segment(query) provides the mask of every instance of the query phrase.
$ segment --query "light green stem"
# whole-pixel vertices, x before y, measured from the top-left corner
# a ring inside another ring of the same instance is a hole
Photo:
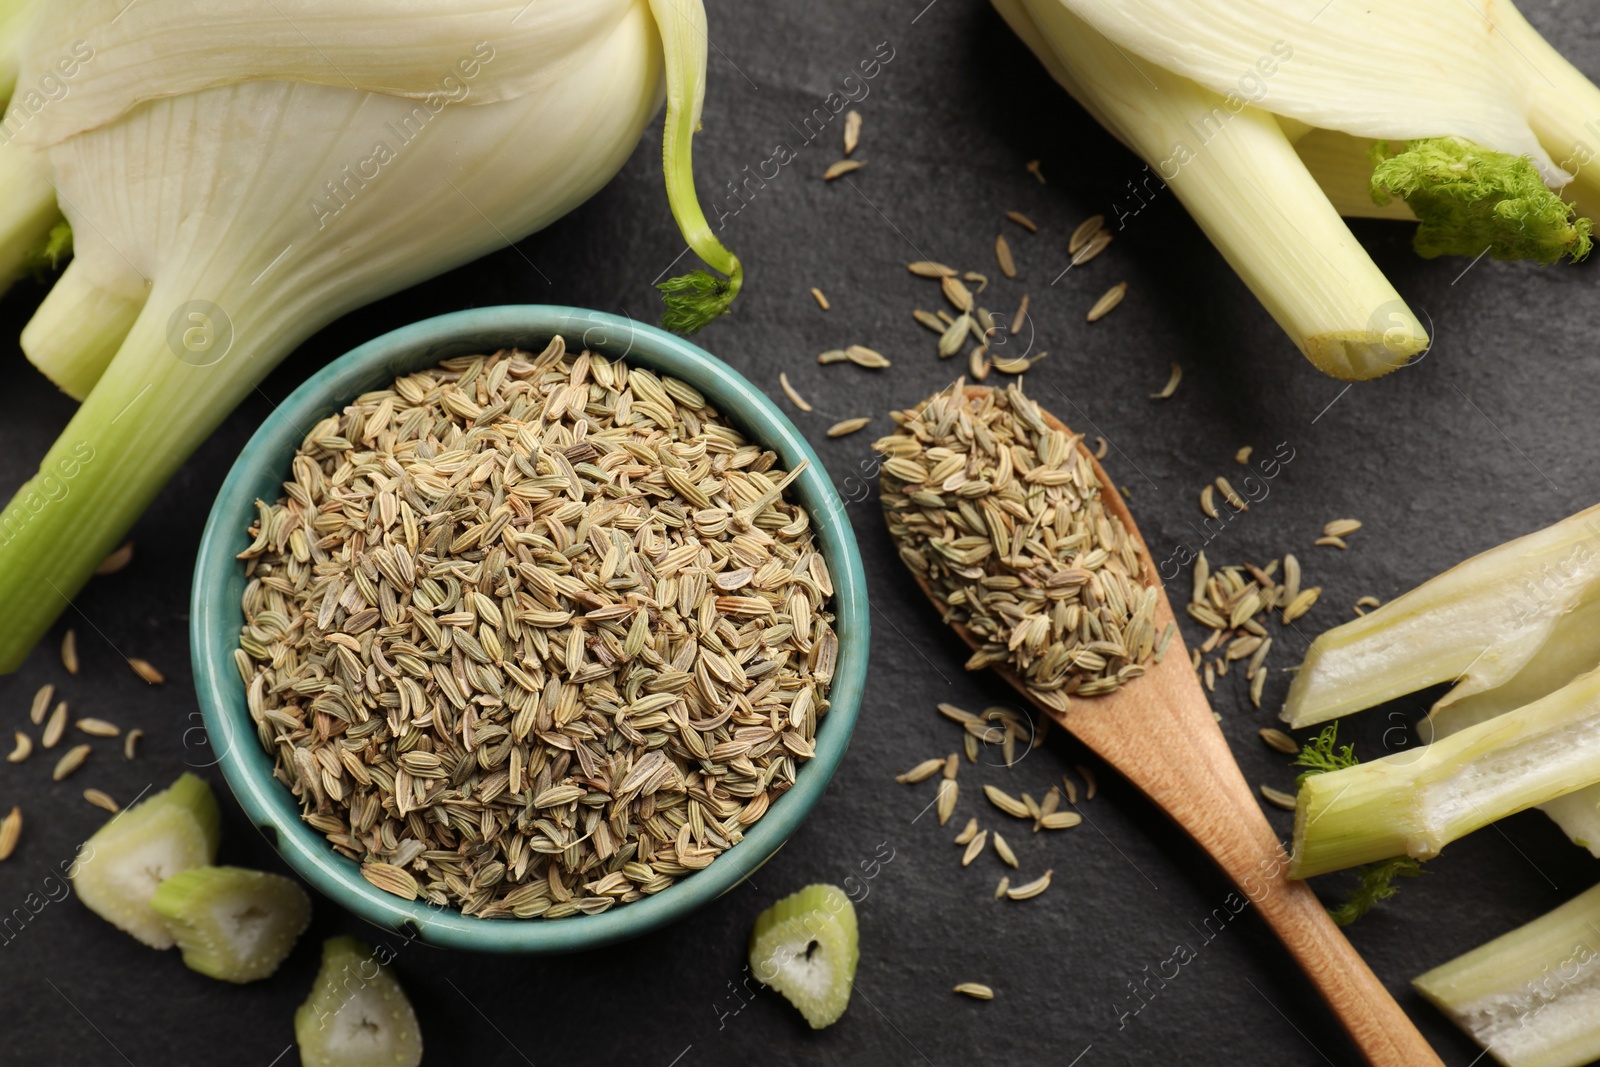
[[[721,282],[701,272],[663,284],[669,309],[664,321],[670,327],[691,334],[728,309],[742,286],[742,265],[712,231],[697,197],[692,164],[692,140],[699,128],[705,88],[708,41],[705,14],[701,0],[649,0],[664,46],[666,90],[666,114],[663,138],[663,170],[671,211],[691,249],[706,263],[727,277]]]
[[[29,151],[0,140],[0,291],[4,290],[24,271],[34,250],[42,246],[61,217],[54,187],[46,175],[46,163]]]
[[[80,401],[88,395],[118,351],[143,306],[145,297],[129,298],[109,291],[89,282],[78,260],[66,268],[21,333],[21,347],[31,362],[67,394]]]
[[[1290,877],[1305,878],[1404,854],[1423,860],[1436,855],[1447,843],[1504,817],[1600,781],[1600,670],[1582,676],[1546,698],[1417,749],[1355,766],[1308,777],[1301,787],[1296,814]]]
[[[1512,45],[1516,55],[1508,60],[1522,66],[1530,96],[1529,121],[1537,138],[1556,164],[1574,175],[1574,181],[1560,192],[1564,199],[1576,203],[1578,215],[1600,221],[1600,88],[1555,50],[1509,2],[1495,7],[1495,24]]]

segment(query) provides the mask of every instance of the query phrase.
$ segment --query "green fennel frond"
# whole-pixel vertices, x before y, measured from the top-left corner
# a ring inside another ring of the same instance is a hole
[[[695,333],[728,310],[742,285],[742,272],[736,261],[733,272],[726,280],[700,268],[659,283],[657,287],[662,293],[665,306],[661,320],[662,328],[685,335]]]
[[[1486,252],[1497,260],[1531,260],[1550,265],[1567,256],[1574,262],[1585,258],[1591,247],[1592,220],[1575,216],[1574,208],[1546,186],[1530,158],[1491,151],[1459,137],[1442,137],[1408,141],[1392,156],[1390,142],[1380,141],[1373,146],[1372,197],[1380,206],[1400,197],[1421,221],[1413,241],[1416,252],[1425,258],[1447,255],[1479,256]]]
[[[1310,768],[1297,776],[1296,785],[1313,775],[1354,766],[1359,762],[1353,751],[1353,745],[1343,745],[1336,752],[1334,747],[1337,739],[1338,722],[1330,722],[1317,737],[1305,746],[1292,762],[1294,765]]]
[[[1399,891],[1393,883],[1397,877],[1415,877],[1426,873],[1417,859],[1407,856],[1400,856],[1365,866],[1359,871],[1360,883],[1348,893],[1343,903],[1327,910],[1335,925],[1347,926],[1364,916],[1380,901],[1389,899]]]
[[[44,240],[26,252],[24,266],[41,282],[48,280],[48,276],[59,268],[63,260],[71,256],[73,251],[73,234],[70,224],[62,219],[54,225]]]

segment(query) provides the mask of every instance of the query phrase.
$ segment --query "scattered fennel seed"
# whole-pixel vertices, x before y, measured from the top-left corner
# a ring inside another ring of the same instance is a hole
[[[1338,536],[1324,536],[1316,539],[1314,544],[1319,547],[1333,547],[1343,550],[1347,548],[1347,542],[1342,538]]]
[[[14,851],[19,841],[23,822],[23,818],[19,807],[13,806],[9,813],[0,822],[0,862],[8,859]]]
[[[977,856],[981,854],[987,844],[988,830],[980,830],[967,844],[961,860],[961,867],[968,867]]]
[[[1008,210],[1005,214],[1006,218],[1027,230],[1031,233],[1036,233],[1039,228],[1027,215],[1021,212],[1013,210]]]
[[[852,344],[844,350],[847,359],[857,365],[870,369],[884,369],[891,366],[891,362],[880,353],[875,350],[865,346]]]
[[[1346,518],[1331,521],[1326,524],[1323,529],[1324,536],[1331,537],[1346,537],[1362,528],[1362,523],[1358,520]]]
[[[1248,464],[1254,447],[1247,445],[1239,449],[1235,454],[1235,458],[1236,462],[1242,465]]]
[[[963,982],[953,987],[954,992],[979,1000],[992,1000],[994,996],[992,988],[984,984],[973,982]]]
[[[41,740],[43,747],[47,749],[53,748],[60,740],[64,733],[68,722],[68,704],[63,701],[57,704],[46,725]]]
[[[1075,267],[1083,266],[1098,256],[1108,247],[1112,240],[1111,234],[1103,230],[1099,230],[1085,242],[1083,246],[1070,257],[1070,266]]]
[[[64,633],[60,648],[60,657],[63,665],[69,674],[75,675],[79,673],[80,667],[75,630],[69,628]]]
[[[824,180],[831,181],[859,169],[864,165],[863,161],[852,159],[842,159],[829,166],[823,175]]]
[[[1086,318],[1088,322],[1093,323],[1102,318],[1121,303],[1127,292],[1128,283],[1124,281],[1107,290],[1095,303],[1088,312]]]
[[[130,668],[145,682],[152,685],[160,685],[164,683],[165,677],[160,671],[147,661],[139,658],[129,658],[127,662]]]
[[[1041,161],[1037,160],[1033,160],[1028,162],[1025,169],[1036,178],[1040,185],[1046,184],[1046,180],[1042,172]]]
[[[1053,871],[1048,869],[1041,877],[1025,884],[1008,888],[1006,895],[1011,900],[1024,900],[1037,896],[1045,891],[1050,885]]]
[[[122,730],[114,724],[98,718],[83,718],[76,721],[75,725],[78,730],[93,737],[111,738],[120,736]]]
[[[134,549],[132,541],[126,543],[111,553],[99,564],[94,572],[96,576],[107,576],[117,573],[126,567],[132,560]]]
[[[931,758],[920,763],[908,771],[896,777],[896,781],[903,784],[914,784],[923,781],[937,773],[943,768],[945,762],[943,758]]]
[[[42,724],[53,700],[55,690],[52,684],[46,684],[35,693],[29,714],[30,722],[35,725]]]
[[[957,845],[967,845],[977,836],[979,829],[977,819],[973,816],[968,822],[961,832],[954,838],[953,843]]]
[[[1006,278],[1011,279],[1017,277],[1017,271],[1014,259],[1009,243],[1003,234],[997,236],[995,240],[995,253],[998,264],[1002,273]]]
[[[1297,755],[1300,751],[1300,745],[1286,733],[1275,728],[1264,728],[1259,731],[1259,736],[1268,746],[1281,753],[1291,755]]]
[[[70,749],[60,757],[53,770],[52,777],[54,781],[61,781],[80,768],[92,751],[90,744],[79,744]]]
[[[1296,797],[1292,794],[1279,790],[1264,784],[1260,788],[1261,796],[1273,805],[1284,810],[1292,811],[1296,809]]]
[[[1026,319],[1029,306],[1029,295],[1024,293],[1020,299],[1018,307],[1011,321],[1008,332],[1013,336],[1019,333]]]
[[[847,157],[851,155],[858,145],[862,126],[862,117],[859,111],[852,109],[846,113],[843,135],[843,145],[844,153]]]
[[[1095,773],[1085,765],[1075,765],[1075,769],[1084,780],[1086,788],[1084,797],[1086,801],[1095,799],[1097,791],[1097,779]]]
[[[1074,255],[1102,230],[1104,225],[1104,216],[1096,214],[1086,219],[1075,228],[1069,239],[1067,249],[1070,255]]]
[[[16,731],[14,735],[15,739],[13,749],[6,757],[8,762],[17,763],[22,762],[32,753],[33,743],[30,737],[24,732]]]
[[[120,806],[110,795],[101,790],[93,788],[83,790],[82,795],[85,800],[96,807],[114,814],[120,811]]]
[[[124,756],[127,761],[135,758],[138,744],[144,735],[142,730],[136,728],[129,731],[124,737]]]
[[[1150,398],[1159,399],[1170,398],[1176,391],[1182,379],[1182,367],[1174,362],[1171,366],[1171,371],[1169,379],[1161,391],[1157,393],[1150,394]]]
[[[871,421],[870,417],[855,417],[837,422],[826,431],[826,435],[831,438],[847,435],[861,430]]]
[[[956,276],[957,272],[952,268],[944,264],[934,261],[916,261],[908,265],[908,270],[915,275],[922,277],[939,279]]]
[[[808,413],[814,410],[811,404],[804,399],[787,379],[786,373],[780,372],[779,378],[781,387],[788,398],[797,408]]]
[[[818,287],[812,287],[809,291],[823,312],[830,310],[830,305],[828,300],[824,293]]]

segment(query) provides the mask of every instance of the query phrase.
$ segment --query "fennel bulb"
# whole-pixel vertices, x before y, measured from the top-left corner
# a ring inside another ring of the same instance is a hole
[[[1579,203],[1600,208],[1599,167],[1581,168],[1595,154],[1581,119],[1600,113],[1600,91],[1554,52],[1507,2],[1483,0],[1383,0],[1359,5],[1315,0],[993,0],[1006,20],[1085,109],[1156,169],[1253,292],[1312,362],[1333,376],[1359,380],[1392,371],[1427,347],[1426,333],[1335,214],[1420,218],[1417,251],[1553,261],[1587,254],[1592,226],[1546,186],[1563,187],[1576,171]]]
[[[728,280],[701,271],[668,296],[668,322],[691,332],[725,309],[741,282],[739,262],[716,241],[695,203],[689,147],[703,97],[706,39],[700,0],[454,1],[447,10],[424,0],[346,3],[323,0],[253,0],[218,10],[200,0],[54,0],[36,11],[17,79],[26,85],[73,40],[94,40],[95,57],[67,95],[32,116],[13,139],[46,166],[76,238],[76,258],[25,333],[35,362],[88,390],[82,405],[40,467],[0,516],[0,598],[11,621],[0,632],[0,671],[13,669],[175,470],[246,393],[293,347],[340,314],[545,227],[590,196],[622,166],[659,104],[665,66],[668,198],[692,248]],[[183,41],[183,62],[173,61],[171,41]]]

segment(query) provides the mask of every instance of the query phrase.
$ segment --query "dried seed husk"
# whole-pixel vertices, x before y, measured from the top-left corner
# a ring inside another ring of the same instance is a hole
[[[997,831],[993,836],[993,843],[996,852],[1003,862],[1015,869],[1019,867],[1019,863],[1011,847]]]
[[[976,293],[981,294],[986,288],[989,280],[987,276],[979,272],[973,271],[967,271],[962,273],[960,277],[967,282],[975,283],[977,286]]]
[[[1019,333],[1026,319],[1029,306],[1029,295],[1024,293],[1020,299],[1018,307],[1012,319],[1008,332],[1013,336]]]
[[[1078,793],[1076,784],[1072,781],[1069,775],[1063,773],[1062,778],[1064,791],[1067,801],[1071,805],[1076,806],[1078,802]]]
[[[1281,753],[1293,755],[1300,753],[1300,747],[1296,741],[1286,733],[1275,728],[1264,728],[1259,731],[1260,738],[1271,748]]]
[[[1214,498],[1215,486],[1209,483],[1201,489],[1199,500],[1201,510],[1208,518],[1219,518],[1219,513]]]
[[[984,785],[983,791],[992,804],[1007,814],[1017,818],[1030,818],[1029,813],[1025,805],[1021,801],[992,785]]]
[[[943,775],[945,779],[955,779],[958,775],[960,764],[958,754],[952,753],[945,758],[943,769]]]
[[[1294,795],[1274,788],[1263,783],[1259,788],[1262,796],[1271,804],[1279,808],[1290,811],[1295,811],[1297,802]]]
[[[954,844],[959,845],[967,845],[976,837],[979,831],[978,823],[975,817],[970,819],[961,832],[954,839]]]
[[[63,666],[69,674],[75,675],[79,673],[80,667],[75,630],[70,628],[65,631],[62,639],[60,649],[60,656]]]
[[[1232,507],[1237,511],[1248,511],[1248,504],[1234,489],[1226,477],[1219,476],[1214,482],[1218,490]]]
[[[1250,686],[1249,695],[1253,706],[1259,709],[1261,705],[1262,696],[1267,675],[1263,670],[1252,677]]]
[[[914,784],[923,781],[937,773],[943,768],[946,761],[942,758],[932,758],[923,761],[903,774],[896,776],[896,781],[903,784]]]
[[[830,310],[830,305],[828,300],[824,293],[818,287],[811,287],[810,292],[820,309],[825,311]]]
[[[869,424],[871,417],[855,417],[837,422],[826,431],[827,437],[839,437],[859,431]]]
[[[1053,830],[1071,828],[1081,824],[1082,816],[1075,812],[1055,812],[1041,816],[1040,823],[1044,829]]]
[[[935,261],[918,261],[908,264],[908,269],[915,275],[928,278],[943,278],[956,276],[957,272],[946,265]]]
[[[941,778],[936,801],[936,807],[939,824],[942,826],[946,824],[954,810],[958,795],[958,784],[954,778]]]
[[[1247,445],[1240,448],[1235,454],[1235,458],[1236,462],[1242,465],[1248,464],[1254,447]]]
[[[61,781],[82,766],[92,750],[90,744],[79,744],[66,751],[57,762],[52,773],[53,781]]]
[[[384,891],[407,900],[416,900],[418,896],[418,886],[414,877],[403,868],[392,864],[375,862],[369,862],[361,864],[361,874],[371,884]]]
[[[1085,800],[1091,800],[1095,798],[1097,791],[1097,778],[1091,769],[1083,765],[1075,765],[1075,769],[1084,780],[1086,788],[1085,795]]]
[[[1272,644],[1272,638],[1268,637],[1262,639],[1261,643],[1256,649],[1247,667],[1246,677],[1252,679],[1261,672],[1268,652]]]
[[[124,755],[126,760],[132,760],[136,757],[138,744],[144,735],[141,729],[136,728],[129,731],[124,738]]]
[[[963,867],[969,866],[977,856],[981,854],[987,842],[989,832],[981,829],[966,845],[961,861]]]
[[[1169,379],[1161,391],[1149,395],[1155,399],[1163,399],[1170,398],[1176,391],[1182,379],[1182,367],[1173,362]]]
[[[1280,588],[1280,593],[1277,600],[1277,606],[1286,607],[1297,599],[1301,590],[1301,570],[1299,562],[1293,554],[1286,554],[1283,559],[1284,580]]]
[[[813,407],[798,392],[787,379],[786,373],[780,372],[779,378],[781,387],[788,398],[799,409],[806,412],[813,412]]]
[[[1009,876],[1002,876],[997,885],[994,895],[995,900],[1003,899],[1010,884]]]
[[[941,702],[937,705],[937,709],[941,715],[959,724],[964,725],[981,721],[978,716],[951,704]]]
[[[7,755],[7,761],[14,763],[22,762],[32,753],[33,743],[30,737],[24,732],[18,731],[14,733],[15,740],[13,750]]]
[[[1031,368],[1033,360],[1025,357],[1011,359],[999,358],[994,358],[989,362],[994,370],[1011,375],[1019,375]]]
[[[1068,254],[1075,254],[1081,249],[1096,235],[1102,230],[1105,221],[1103,215],[1096,214],[1086,219],[1075,228],[1068,241]]]
[[[114,814],[121,810],[117,802],[108,794],[101,790],[93,788],[83,790],[82,795],[85,800],[96,807]]]
[[[23,821],[22,814],[19,807],[13,806],[9,813],[0,822],[0,862],[8,859],[14,851],[19,841]]]
[[[818,354],[817,362],[824,365],[848,361],[849,357],[844,349],[831,349]]]
[[[68,723],[68,707],[66,701],[57,704],[46,725],[40,741],[45,749],[53,748],[60,740],[63,735]]]
[[[1368,595],[1358,599],[1357,606],[1368,608],[1376,608],[1381,606],[1381,602],[1378,598]]]
[[[1086,318],[1088,322],[1095,322],[1102,318],[1123,301],[1128,288],[1128,283],[1124,281],[1108,289],[1095,303],[1088,312]]]
[[[963,982],[953,987],[954,992],[979,1000],[993,1000],[994,992],[989,986],[974,982]]]
[[[978,759],[979,751],[979,745],[978,738],[967,732],[963,737],[963,745],[964,753],[969,762],[976,763]]]
[[[988,376],[990,365],[987,359],[987,348],[982,345],[975,345],[969,352],[969,373],[975,381],[982,382]]]
[[[870,369],[881,369],[888,368],[891,364],[889,360],[880,353],[868,347],[852,344],[845,349],[846,357],[852,362],[860,366]]]
[[[1036,233],[1039,227],[1028,216],[1021,212],[1013,210],[1008,210],[1005,214],[1007,218],[1032,233]]]
[[[1098,256],[1111,243],[1112,237],[1110,233],[1102,229],[1093,234],[1070,258],[1070,265],[1074,267],[1082,266]]]
[[[1331,521],[1325,524],[1323,531],[1324,536],[1344,538],[1362,528],[1362,523],[1358,520],[1345,518]]]
[[[37,691],[33,699],[29,715],[30,722],[35,725],[42,724],[53,699],[55,690],[53,684],[46,684]]]
[[[1010,900],[1023,900],[1032,898],[1044,892],[1050,885],[1053,870],[1048,870],[1041,877],[1025,884],[1008,888],[1006,895]]]
[[[1347,543],[1343,538],[1336,536],[1324,536],[1316,539],[1314,545],[1321,547],[1334,547],[1343,550],[1347,548]]]
[[[973,294],[960,280],[953,276],[946,276],[941,279],[942,292],[951,305],[961,312],[968,313],[975,307]]]
[[[1014,259],[1009,243],[1003,235],[997,235],[995,242],[995,255],[1002,274],[1009,279],[1018,276]]]
[[[947,358],[959,351],[962,343],[973,324],[972,318],[966,313],[952,320],[949,326],[942,332],[938,345],[938,351],[940,358]]]
[[[1320,587],[1311,587],[1300,592],[1282,612],[1282,619],[1286,626],[1305,614],[1316,602],[1320,594]]]
[[[160,685],[164,683],[165,677],[161,672],[146,660],[139,658],[129,658],[127,662],[130,668],[145,682],[152,685]]]
[[[77,729],[90,736],[108,738],[120,736],[122,730],[114,724],[102,719],[94,718],[83,718],[76,721],[75,725]]]
[[[859,169],[864,165],[863,161],[852,159],[842,159],[829,166],[823,174],[824,180],[831,181]]]
[[[847,157],[851,155],[858,145],[862,124],[862,117],[859,111],[852,109],[846,113],[843,134],[843,143],[844,153]]]
[[[915,321],[934,332],[942,335],[946,329],[946,324],[937,315],[918,308],[912,312]]]
[[[96,576],[106,576],[114,574],[125,568],[133,560],[134,546],[131,541],[125,543],[105,557],[94,572]]]

